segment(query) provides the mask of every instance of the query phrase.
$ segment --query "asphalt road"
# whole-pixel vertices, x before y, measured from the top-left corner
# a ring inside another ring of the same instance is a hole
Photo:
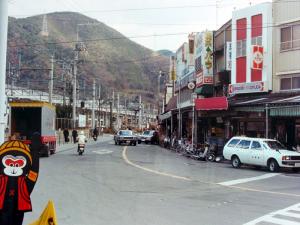
[[[284,171],[277,174],[271,174],[266,171],[249,168],[233,169],[229,163],[213,163],[198,161],[186,158],[168,150],[155,146],[141,144],[136,146],[115,146],[111,138],[107,141],[88,146],[83,156],[77,156],[75,147],[63,150],[48,158],[42,158],[39,179],[33,192],[32,199],[34,211],[26,214],[24,224],[28,224],[38,218],[49,199],[53,200],[56,208],[59,225],[173,225],[212,225],[273,224],[295,225],[300,223],[300,188],[300,174]]]

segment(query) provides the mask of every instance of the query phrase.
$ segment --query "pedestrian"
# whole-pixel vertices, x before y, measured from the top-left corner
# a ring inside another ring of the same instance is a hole
[[[101,129],[101,134],[100,132],[101,136],[103,136],[103,134],[104,130],[102,126]]]
[[[73,142],[74,143],[78,142],[77,141],[76,138],[77,140],[78,133],[76,129],[74,128],[72,132]]]
[[[69,132],[67,128],[65,128],[63,132],[65,143],[68,143],[69,141]]]

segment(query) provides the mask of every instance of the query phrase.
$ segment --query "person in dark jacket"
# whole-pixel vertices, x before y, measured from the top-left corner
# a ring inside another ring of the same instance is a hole
[[[67,128],[65,129],[64,129],[63,133],[65,142],[68,143],[69,141],[69,132]]]
[[[75,129],[73,129],[72,134],[73,139],[73,143],[74,143],[78,142],[76,141],[78,134],[77,130]]]

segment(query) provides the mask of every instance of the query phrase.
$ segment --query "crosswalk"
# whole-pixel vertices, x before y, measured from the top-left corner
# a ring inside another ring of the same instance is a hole
[[[296,204],[294,205],[284,209],[269,213],[270,214],[265,215],[254,220],[244,224],[245,225],[300,225],[300,204]]]

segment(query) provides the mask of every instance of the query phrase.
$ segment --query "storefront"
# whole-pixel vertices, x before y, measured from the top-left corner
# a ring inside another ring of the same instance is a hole
[[[196,136],[196,144],[204,144],[205,142],[209,142],[212,137],[217,141],[219,147],[223,147],[225,142],[227,139],[229,130],[228,125],[228,119],[230,115],[230,111],[227,111],[228,107],[227,97],[214,97],[210,98],[196,99],[195,102],[195,108],[197,112],[197,121],[196,125],[197,129]]]

